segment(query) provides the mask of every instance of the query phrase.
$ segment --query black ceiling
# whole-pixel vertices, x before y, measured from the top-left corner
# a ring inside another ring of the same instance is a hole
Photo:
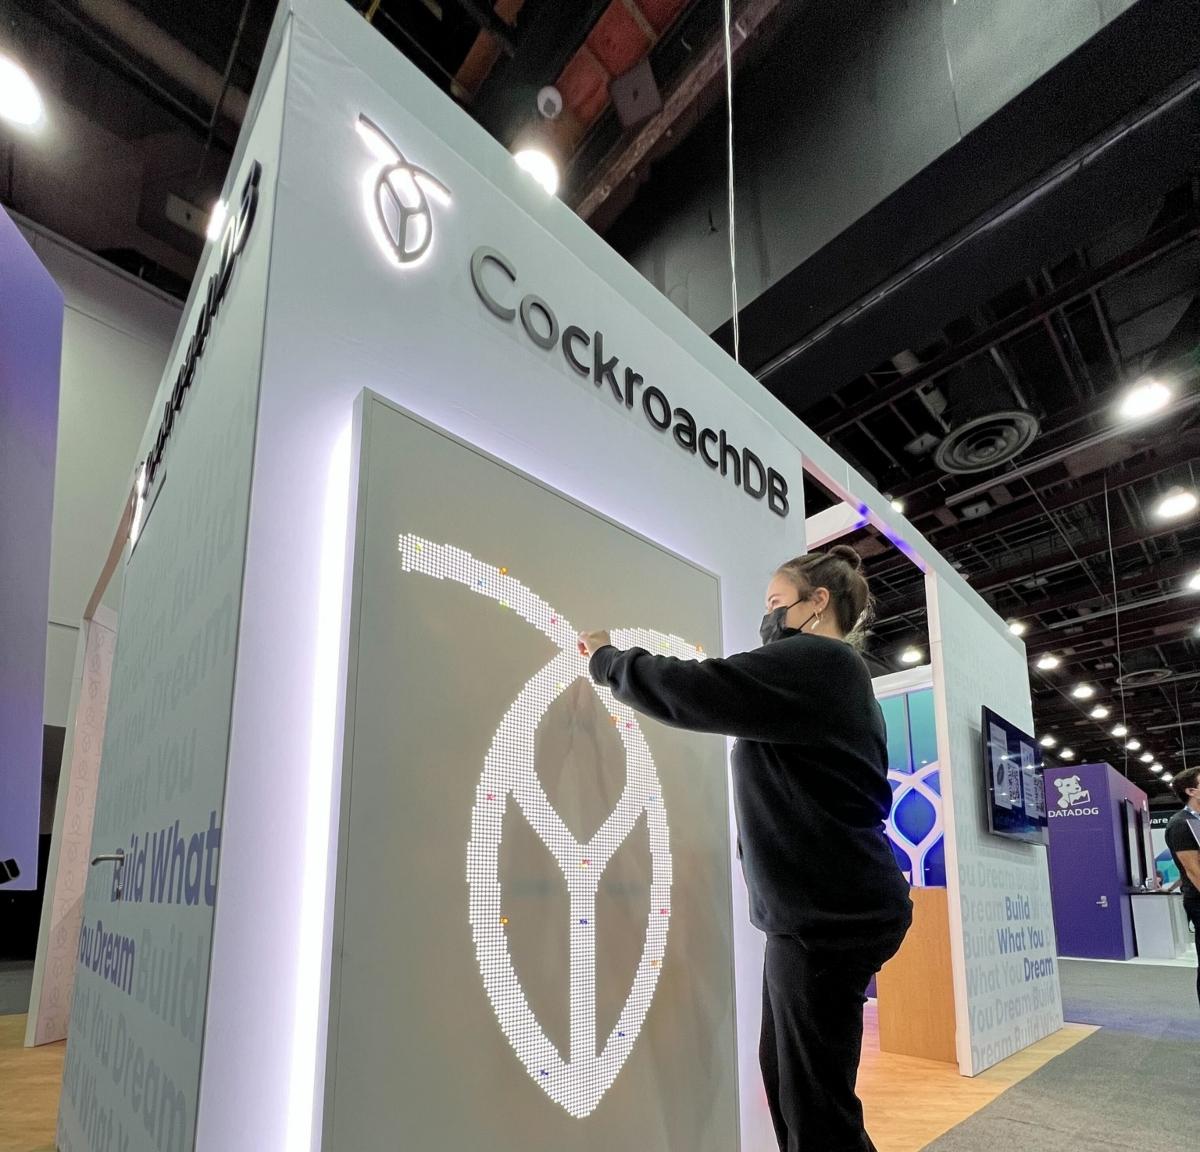
[[[1200,569],[1200,519],[1160,524],[1149,513],[1155,498],[1174,484],[1200,485],[1200,160],[1196,20],[1170,31],[1160,19],[1169,6],[1141,3],[1017,100],[742,313],[743,349],[770,389],[890,495],[903,500],[912,521],[1004,616],[1026,622],[1030,660],[1050,651],[1063,661],[1052,673],[1030,668],[1037,724],[1086,759],[1108,759],[1146,785],[1153,778],[1107,731],[1122,718],[1169,769],[1200,760],[1200,593],[1187,594],[1186,580]],[[104,254],[183,296],[198,250],[196,238],[146,223],[164,187],[199,204],[218,193],[239,126],[235,100],[214,104],[103,25],[85,0],[0,0],[0,28],[58,79],[63,100],[124,140],[143,141],[157,158],[169,133],[178,134],[178,159],[160,165],[131,210],[146,241],[112,242]],[[554,82],[608,7],[606,1],[492,0],[351,0],[364,17],[507,145],[541,85]],[[670,154],[719,97],[710,77],[689,74],[716,33],[721,0],[694,0],[679,11],[648,53],[661,86],[689,82],[691,106],[667,143],[650,150],[593,222],[603,229],[627,204],[650,212],[669,182]],[[250,92],[274,12],[274,0],[126,1],[209,68],[233,94]],[[920,575],[884,540],[867,530],[852,538],[865,556],[879,606],[871,648],[885,662],[911,642],[925,643],[925,607]],[[1036,433],[1022,453],[990,469],[956,476],[935,464],[936,448],[972,414],[1017,413],[991,430],[999,443],[1025,423]],[[609,109],[574,140],[567,199],[578,204],[631,139]],[[1148,372],[1172,381],[1182,402],[1169,418],[1137,428],[1116,421],[1112,403],[1123,387]],[[21,211],[22,152],[9,141],[4,201]],[[743,0],[734,9],[783,20],[801,4]],[[1080,703],[1068,690],[1082,680],[1098,688],[1098,698]],[[1078,161],[1048,182],[1052,165],[1073,152]],[[1120,673],[1157,682],[1120,691]],[[1102,724],[1086,714],[1099,700],[1112,711]],[[88,189],[71,188],[72,198],[86,216]],[[829,498],[809,484],[810,513]],[[910,274],[923,260],[937,271],[927,279]],[[484,44],[486,61],[464,82]],[[47,221],[69,236],[72,220]]]

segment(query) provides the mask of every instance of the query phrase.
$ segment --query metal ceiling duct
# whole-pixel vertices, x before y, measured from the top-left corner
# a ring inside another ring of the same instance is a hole
[[[240,124],[245,116],[249,100],[248,95],[238,88],[226,86],[226,78],[125,0],[76,0],[77,8],[93,22],[153,65],[162,73],[197,96],[212,109],[218,108],[230,119]]]
[[[947,418],[951,427],[934,452],[934,461],[941,470],[951,474],[970,474],[990,470],[1006,463],[1024,452],[1036,439],[1040,426],[1036,415],[1015,403],[1013,392],[987,361],[987,368],[982,374],[971,363],[947,375],[942,384],[948,399]]]

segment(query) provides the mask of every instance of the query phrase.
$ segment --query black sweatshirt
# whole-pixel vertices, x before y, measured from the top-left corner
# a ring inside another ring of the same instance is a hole
[[[845,642],[803,633],[730,658],[689,661],[653,655],[641,649],[601,648],[590,659],[591,676],[627,705],[666,724],[685,729],[738,737],[732,757],[736,817],[753,924],[766,933],[794,934],[818,947],[846,947],[908,922],[912,911],[907,887],[882,826],[891,806],[884,721],[862,658]]]

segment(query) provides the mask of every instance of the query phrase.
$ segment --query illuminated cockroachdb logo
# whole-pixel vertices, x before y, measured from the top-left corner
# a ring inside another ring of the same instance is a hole
[[[593,687],[609,712],[626,754],[626,781],[617,805],[588,843],[578,843],[550,803],[534,769],[535,732],[554,700],[579,678],[591,684],[586,660],[577,653],[577,631],[561,614],[513,577],[457,548],[406,534],[398,538],[403,570],[458,583],[514,612],[555,643],[559,653],[527,682],[502,719],[488,751],[476,790],[467,855],[470,925],[484,986],[504,1034],[530,1075],[554,1101],[577,1119],[589,1116],[616,1079],[646,1019],[663,964],[671,912],[672,867],[667,817],[655,764],[634,712],[617,701],[606,687]],[[508,922],[498,871],[504,811],[510,797],[559,865],[569,894],[570,1054],[564,1059],[535,1017],[514,968],[506,931]],[[596,1032],[596,896],[605,868],[644,812],[647,820],[652,868],[645,941],[629,993],[610,1034],[599,1043]],[[702,658],[699,648],[677,637],[642,629],[614,630],[613,641],[619,647],[636,646],[686,659]]]
[[[430,250],[434,237],[434,221],[428,197],[449,205],[451,196],[445,185],[426,170],[410,163],[396,144],[368,117],[360,114],[356,126],[358,133],[381,165],[368,170],[364,180],[364,205],[374,235],[385,255],[398,266],[411,266],[419,262]]]

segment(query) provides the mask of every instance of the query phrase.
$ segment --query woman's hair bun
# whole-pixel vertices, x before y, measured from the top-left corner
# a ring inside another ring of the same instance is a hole
[[[861,572],[863,568],[863,561],[861,556],[852,546],[845,544],[837,544],[827,550],[827,555],[833,558],[840,559],[849,565],[854,572]]]

